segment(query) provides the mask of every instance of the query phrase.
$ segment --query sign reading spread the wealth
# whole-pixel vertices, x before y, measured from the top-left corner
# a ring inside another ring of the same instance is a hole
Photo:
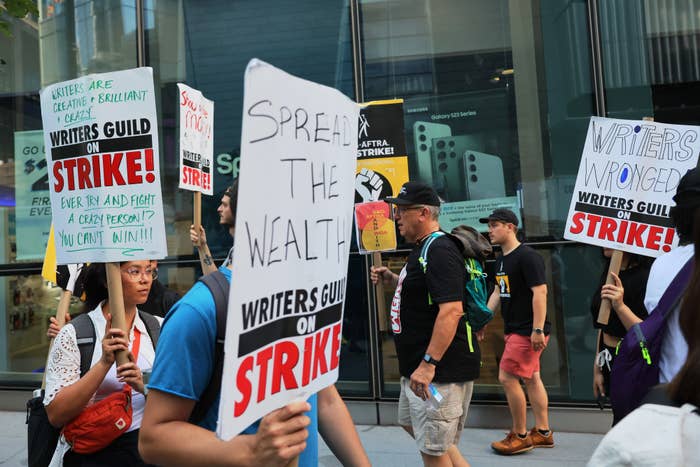
[[[696,166],[700,149],[699,128],[691,126],[663,124],[651,121],[634,121],[593,117],[590,122],[563,238],[648,256],[657,256],[672,249],[678,240],[669,215],[678,183],[685,173]]]
[[[163,258],[167,255],[160,183],[157,120],[151,67],[90,75],[45,87],[41,92],[41,107],[55,236],[57,263],[109,262]]]
[[[246,68],[241,143],[241,170],[236,221],[236,246],[233,259],[235,278],[231,282],[218,431],[220,438],[229,439],[269,412],[297,399],[304,399],[336,381],[338,376],[342,321],[351,238],[357,146],[358,105],[334,89],[294,77],[254,58]]]
[[[194,191],[198,191],[211,196],[213,192],[212,170],[213,164],[213,121],[214,103],[203,96],[201,92],[182,83],[178,83],[180,116],[180,175],[179,188]]]
[[[357,165],[355,181],[357,203],[375,201],[397,195],[401,187],[409,178],[404,132],[403,111],[403,98],[394,100],[376,101],[363,104],[360,111],[358,131],[358,146]]]

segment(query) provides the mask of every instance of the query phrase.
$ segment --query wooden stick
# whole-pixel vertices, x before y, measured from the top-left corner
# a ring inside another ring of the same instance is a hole
[[[125,310],[123,298],[123,292],[120,267],[119,263],[105,263],[107,276],[109,311],[112,317],[112,327],[121,329],[125,331],[127,339],[129,338],[129,329],[127,329],[127,325],[125,317]],[[128,351],[119,351],[116,355],[117,366],[128,363]]]
[[[193,224],[198,232],[201,224],[201,192],[197,191],[194,194],[194,199],[193,220]]]
[[[614,280],[611,273],[619,274],[620,269],[623,256],[623,252],[619,250],[615,250],[611,258],[606,280],[606,284],[613,284]],[[611,310],[611,301],[608,299],[601,300],[601,304],[598,315],[597,322],[604,325],[608,323]]]
[[[384,288],[383,279],[381,275],[375,287],[376,307],[378,316],[379,330],[382,331],[386,331],[388,327],[387,328],[386,306],[384,294]],[[374,252],[372,255],[372,266],[377,267],[382,266],[381,252]]]
[[[66,314],[69,310],[72,293],[68,290],[62,290],[56,313],[55,318],[59,327],[62,328],[65,324],[65,318]],[[41,388],[42,390],[45,389],[46,381],[46,370],[48,363],[49,356],[47,353],[47,358],[43,374]],[[53,344],[54,338],[49,340],[49,354]]]

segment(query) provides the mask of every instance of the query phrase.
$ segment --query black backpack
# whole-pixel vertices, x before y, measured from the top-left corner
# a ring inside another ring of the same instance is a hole
[[[35,396],[27,402],[27,411],[26,420],[28,435],[28,467],[46,467],[50,462],[56,447],[61,430],[51,425],[48,419],[43,402],[45,392],[42,388],[39,393],[35,392]],[[94,324],[86,313],[76,317],[68,323],[75,328],[76,338],[80,353],[81,366],[80,371],[81,378],[90,369],[96,338]],[[146,326],[150,338],[155,348],[160,332],[160,324],[154,316],[139,310],[139,316]]]
[[[191,423],[196,424],[202,421],[210,408],[219,395],[221,388],[224,358],[224,345],[226,330],[226,325],[228,308],[229,282],[221,271],[218,270],[203,276],[199,279],[209,290],[213,297],[216,309],[216,337],[213,372],[208,384],[195,405],[189,419]]]

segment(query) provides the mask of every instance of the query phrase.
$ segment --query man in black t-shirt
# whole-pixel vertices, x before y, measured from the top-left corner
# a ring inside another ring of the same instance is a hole
[[[466,298],[466,272],[461,249],[451,237],[441,232],[439,224],[440,200],[433,188],[420,182],[406,182],[396,198],[385,198],[386,202],[393,204],[399,232],[408,242],[416,244],[400,274],[395,274],[384,267],[373,267],[371,273],[372,282],[377,283],[379,279],[396,287],[391,309],[391,323],[395,341],[401,377],[401,391],[399,405],[399,423],[414,437],[426,465],[438,465],[449,462],[453,465],[467,465],[456,446],[465,422],[473,388],[473,381],[479,376],[480,356],[478,345],[474,339],[474,351],[470,352],[467,337],[467,328],[462,305]],[[424,258],[420,258],[423,245],[428,241],[432,242]],[[438,390],[437,398],[430,394],[433,389]]]
[[[546,319],[547,288],[545,280],[545,269],[543,260],[533,249],[520,243],[517,238],[518,220],[515,214],[507,209],[496,209],[486,218],[479,219],[483,223],[488,223],[489,235],[492,243],[500,245],[503,253],[496,261],[495,274],[496,285],[488,301],[489,308],[495,312],[500,307],[504,323],[505,347],[499,366],[499,379],[505,391],[512,418],[512,429],[505,439],[494,442],[490,445],[497,453],[510,455],[528,451],[536,447],[553,447],[554,443],[548,420],[548,397],[540,376],[540,356],[547,344],[551,325]],[[519,380],[524,381],[535,419],[535,427],[528,432],[526,424],[527,401]]]

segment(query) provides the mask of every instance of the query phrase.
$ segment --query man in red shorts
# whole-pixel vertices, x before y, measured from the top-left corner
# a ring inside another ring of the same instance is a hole
[[[504,322],[505,348],[500,362],[499,379],[504,388],[512,418],[512,429],[505,439],[491,443],[491,447],[500,454],[510,455],[525,452],[537,447],[553,447],[554,443],[548,420],[548,397],[540,376],[540,356],[549,341],[550,324],[546,319],[547,287],[545,281],[545,269],[543,260],[533,249],[520,243],[517,238],[518,220],[515,214],[507,209],[496,209],[486,218],[479,219],[483,223],[488,223],[490,241],[501,246],[502,254],[496,261],[496,286],[488,301],[489,308],[495,312],[500,307]],[[528,432],[526,424],[527,401],[519,379],[523,380],[535,416],[535,427]]]

